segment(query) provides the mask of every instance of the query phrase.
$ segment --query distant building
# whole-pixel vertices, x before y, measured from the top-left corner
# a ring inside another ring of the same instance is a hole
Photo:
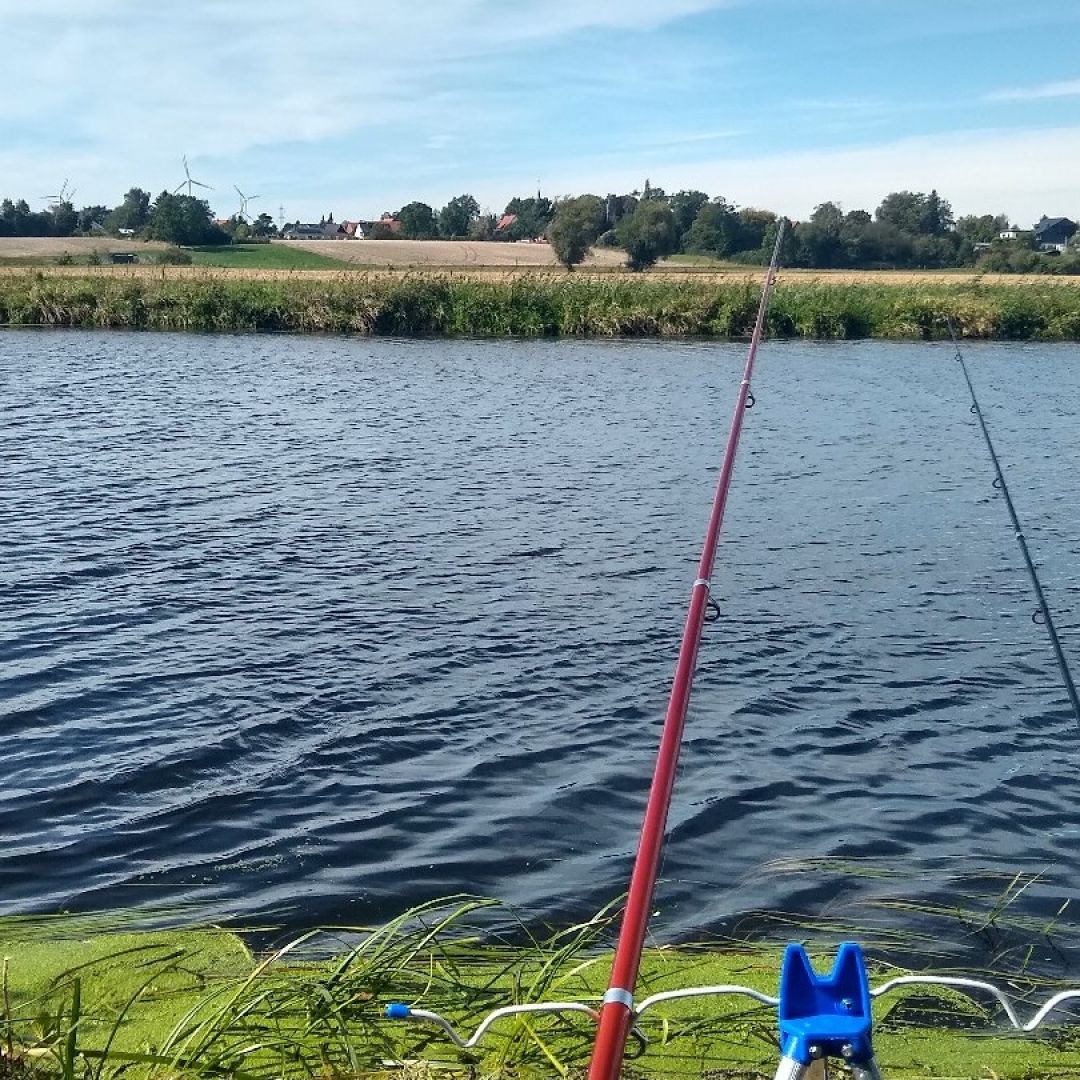
[[[379,220],[360,220],[356,223],[357,227],[356,235],[357,239],[390,239],[399,235],[402,227],[402,222],[393,213],[384,213]]]
[[[282,229],[281,236],[283,240],[313,240],[322,239],[323,233],[323,226],[318,224],[307,224],[297,223],[293,225],[287,225]]]
[[[1060,217],[1048,218],[1044,215],[1034,227],[1034,242],[1037,249],[1046,252],[1054,251],[1063,254],[1067,248],[1069,240],[1077,233],[1079,226],[1068,218]]]
[[[998,234],[998,238],[1002,240],[1014,240],[1019,238],[1021,231],[1017,225],[1010,225]]]
[[[500,217],[495,226],[495,233],[504,232],[509,229],[518,221],[518,215],[514,214],[505,214]]]
[[[356,221],[343,221],[341,224],[347,239],[363,239],[366,234],[362,222]]]
[[[283,240],[340,240],[347,239],[346,232],[340,224],[332,222],[309,224],[298,223],[286,226],[282,231],[281,235]]]

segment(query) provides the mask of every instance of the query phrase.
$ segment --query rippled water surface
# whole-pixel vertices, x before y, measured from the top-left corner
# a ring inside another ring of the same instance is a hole
[[[0,911],[200,902],[205,913],[306,923],[379,918],[422,899],[465,889],[501,897],[530,914],[562,919],[592,911],[624,888],[744,348],[730,345],[550,342],[437,342],[0,331],[1,590],[0,595]],[[656,925],[672,935],[717,925],[751,908],[822,910],[884,886],[843,872],[843,860],[867,856],[905,872],[902,895],[932,901],[949,893],[951,865],[1052,871],[1023,901],[1052,912],[1079,878],[1078,734],[1045,639],[957,366],[945,345],[858,343],[839,345],[769,344],[762,350],[717,569],[724,618],[707,629],[673,812]],[[1080,352],[1075,346],[979,346],[966,353],[1071,660],[1080,665],[1080,470],[1076,469]]]

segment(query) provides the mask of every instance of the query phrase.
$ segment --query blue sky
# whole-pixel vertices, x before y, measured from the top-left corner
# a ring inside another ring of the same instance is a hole
[[[888,191],[939,189],[958,213],[1003,212],[1025,227],[1044,213],[1080,218],[1080,0],[500,0],[33,0],[0,0],[4,58],[0,75],[0,196],[36,197],[54,192],[68,179],[77,203],[116,203],[131,184],[156,192],[182,181],[182,154],[219,215],[238,209],[233,185],[262,196],[252,207],[295,218],[372,217],[417,198],[437,207],[468,191],[491,211],[539,187],[549,196],[632,191],[647,179],[669,191],[691,188],[803,218],[822,200],[871,211]]]

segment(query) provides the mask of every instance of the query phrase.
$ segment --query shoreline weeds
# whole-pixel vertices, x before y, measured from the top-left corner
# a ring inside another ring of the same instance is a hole
[[[0,1076],[106,1080],[113,1077],[238,1078],[414,1077],[418,1080],[482,1075],[497,1080],[571,1073],[589,1058],[593,1027],[559,1018],[503,1019],[473,1053],[458,1052],[443,1033],[429,1025],[387,1021],[382,1009],[395,1000],[443,1012],[459,1030],[470,1034],[485,1014],[503,1005],[556,1000],[596,1002],[602,993],[611,958],[598,937],[607,923],[592,921],[524,946],[501,945],[454,923],[479,905],[467,898],[447,898],[375,928],[335,928],[316,941],[312,932],[263,955],[254,955],[240,934],[212,927],[167,930],[99,929],[78,916],[0,922],[0,949],[5,959]],[[919,1078],[933,1061],[936,1074],[963,1079],[993,1075],[1006,1080],[1072,1075],[1080,1068],[1080,1048],[1065,1028],[1052,1037],[1017,1039],[991,1010],[950,990],[920,990],[890,998],[875,1009],[877,1055],[887,1076]],[[674,1001],[641,1021],[650,1043],[627,1072],[639,1078],[721,1076],[738,1080],[770,1075],[776,1063],[774,1012],[742,998]],[[643,958],[641,992],[732,983],[775,994],[780,948],[730,941],[701,946],[648,947]],[[1015,975],[1009,982],[1012,994],[1048,998],[1053,985]],[[870,975],[874,985],[903,972],[878,963]],[[831,964],[831,948],[814,958],[819,970]],[[310,955],[320,940],[334,949]]]
[[[86,327],[233,332],[254,331],[436,337],[620,337],[741,339],[749,336],[760,293],[760,274],[643,274],[476,271],[209,271],[204,268],[64,268],[49,271],[10,268],[0,273],[0,324],[8,326]],[[1071,280],[953,279],[931,278],[905,282],[866,274],[854,281],[787,273],[776,284],[767,325],[769,337],[829,340],[880,338],[897,340],[945,337],[944,315],[950,315],[962,337],[993,340],[1080,341],[1080,291]]]

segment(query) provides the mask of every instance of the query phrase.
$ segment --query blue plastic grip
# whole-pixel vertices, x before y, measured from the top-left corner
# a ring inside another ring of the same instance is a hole
[[[411,1008],[407,1005],[399,1003],[390,1003],[385,1008],[385,1016],[389,1019],[407,1019],[411,1014]]]

